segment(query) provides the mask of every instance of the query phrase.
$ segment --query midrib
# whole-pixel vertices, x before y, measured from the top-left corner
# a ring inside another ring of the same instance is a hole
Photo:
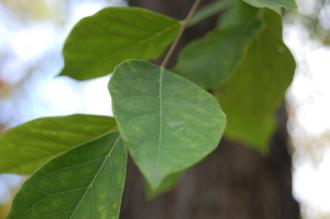
[[[109,158],[110,156],[111,158],[112,153],[116,147],[120,139],[120,135],[116,140],[113,145],[109,151],[106,155],[103,161],[99,167],[95,175],[92,180],[87,187],[87,188],[81,198],[72,212],[70,216],[70,219],[72,219],[72,218],[74,215],[88,191],[92,188],[95,181],[105,164]]]
[[[161,67],[159,79],[159,123],[158,146],[157,150],[155,164],[157,168],[159,164],[159,156],[162,144],[162,140],[163,136],[162,137],[163,129],[163,113],[162,104],[163,99],[162,92],[163,92],[162,87],[164,71],[165,71],[164,67]]]

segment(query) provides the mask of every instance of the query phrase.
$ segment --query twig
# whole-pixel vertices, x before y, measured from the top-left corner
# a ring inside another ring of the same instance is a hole
[[[180,40],[187,26],[193,15],[196,11],[199,5],[202,1],[203,0],[196,0],[190,10],[186,18],[182,21],[181,22],[181,26],[178,34],[175,39],[173,43],[166,54],[164,59],[161,65],[161,67],[165,68],[169,61],[172,55]]]

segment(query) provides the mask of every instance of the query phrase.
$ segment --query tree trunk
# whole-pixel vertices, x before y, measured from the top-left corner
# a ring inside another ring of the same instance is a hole
[[[245,146],[236,142],[225,140],[221,142],[219,148],[203,161],[186,172],[175,189],[162,195],[153,201],[146,202],[144,192],[144,183],[141,175],[131,160],[129,163],[127,180],[121,215],[121,219],[244,219],[300,219],[299,206],[292,196],[291,156],[288,151],[285,107],[282,107],[278,114],[279,127],[272,139],[270,146],[270,156],[264,157]],[[130,5],[145,7],[173,17],[181,19],[187,14],[193,1],[189,0],[178,0],[174,1],[162,0],[131,0]],[[188,29],[181,40],[178,50],[189,41],[204,34],[214,26],[217,19],[213,17],[194,28]],[[204,5],[212,1],[205,0]]]

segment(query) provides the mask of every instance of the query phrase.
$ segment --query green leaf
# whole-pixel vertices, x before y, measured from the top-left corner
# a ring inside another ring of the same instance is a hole
[[[44,164],[47,161],[53,157],[73,147],[111,131],[116,127],[114,119],[109,117],[89,115],[70,115],[72,116],[54,117],[42,118],[34,120],[18,126],[9,130],[0,136],[0,152],[1,156],[0,163],[0,173],[12,173],[28,175]]]
[[[221,12],[228,8],[236,2],[236,0],[218,0],[208,4],[202,8],[197,11],[193,16],[188,25],[191,26],[192,26],[199,23],[204,20]]]
[[[178,172],[170,175],[166,177],[156,189],[153,189],[147,182],[146,185],[146,198],[150,201],[154,199],[159,195],[161,194],[169,191],[175,187],[179,181],[183,173],[182,172]]]
[[[127,61],[118,66],[109,84],[109,88],[112,98],[112,104],[113,110],[120,132],[127,144],[130,152],[133,158],[153,189],[157,188],[165,177],[173,173],[181,171],[191,166],[202,159],[216,148],[223,133],[226,120],[225,116],[215,98],[211,95],[191,82],[160,67],[140,61]]]
[[[179,21],[173,19],[145,9],[128,7],[111,7],[102,10],[92,16],[83,19],[74,27],[65,44],[63,51],[65,66],[60,75],[66,75],[79,80],[86,80],[106,75],[112,72],[115,66],[125,60],[130,58],[149,59],[156,59],[162,54],[164,50],[175,37],[180,27]]]
[[[92,218],[97,219],[106,218],[113,219],[117,219],[119,216],[122,195],[125,183],[126,169],[127,150],[120,138],[118,133],[111,133],[91,141],[73,149],[57,157],[49,162],[24,183],[21,189],[17,194],[13,202],[12,209],[7,219],[53,219],[57,218],[66,219],[88,219]]]
[[[219,87],[221,83],[227,79],[237,67],[243,58],[249,45],[253,40],[257,34],[261,31],[263,26],[261,21],[257,19],[253,19],[253,20],[237,25],[228,28],[212,31],[206,36],[200,40],[194,41],[184,48],[179,57],[177,66],[175,67],[175,71],[181,75],[193,81],[203,87],[209,89]]]
[[[282,41],[282,37],[281,18],[271,11],[264,11],[264,19],[266,24],[266,28],[256,39],[249,48],[248,52],[245,59],[230,79],[224,85],[218,97],[228,118],[228,125],[226,131],[226,135],[231,138],[247,143],[252,147],[261,152],[266,152],[268,148],[267,146],[275,127],[275,113],[283,100],[286,90],[292,81],[295,69],[295,62],[293,57],[289,50]]]
[[[235,5],[222,16],[220,18],[218,22],[218,29],[225,29],[231,27],[238,26],[243,24],[250,20],[260,19],[262,10],[259,9],[251,6],[241,1],[237,1]]]
[[[242,0],[245,2],[255,7],[262,8],[268,8],[273,10],[278,13],[280,13],[282,8],[291,9],[295,8],[296,6],[295,0]]]

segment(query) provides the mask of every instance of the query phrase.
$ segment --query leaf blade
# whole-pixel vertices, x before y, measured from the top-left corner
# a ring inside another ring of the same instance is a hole
[[[226,82],[222,88],[222,92],[218,94],[218,98],[228,116],[228,123],[225,135],[231,138],[245,143],[256,150],[262,153],[267,153],[268,149],[268,144],[276,126],[275,114],[284,98],[286,90],[291,83],[294,75],[295,67],[295,62],[293,57],[289,50],[285,45],[282,39],[282,29],[280,17],[271,11],[265,10],[263,16],[266,26],[263,32],[259,34],[249,48],[248,52],[245,59],[230,79]]]
[[[202,87],[208,89],[218,88],[224,81],[228,79],[235,69],[237,68],[244,57],[248,47],[256,36],[263,28],[263,23],[258,19],[253,19],[252,21],[243,23],[235,26],[223,29],[211,31],[210,33],[200,40],[194,41],[184,48],[182,52],[180,53],[177,65],[175,67],[175,72],[196,83]]]
[[[0,152],[2,155],[0,162],[0,172],[5,173],[13,173],[27,175],[31,174],[32,172],[54,156],[82,143],[97,137],[116,128],[116,124],[113,118],[103,116],[87,115],[78,115],[55,117],[40,118],[18,126],[9,130],[0,136]]]
[[[179,182],[183,174],[181,173],[183,172],[177,172],[179,173],[174,173],[170,175],[166,176],[166,177],[156,189],[153,189],[148,183],[147,181],[145,184],[145,195],[147,200],[151,201],[161,194],[165,193],[175,188],[176,186]]]
[[[295,0],[242,0],[245,2],[255,7],[264,8],[268,8],[278,13],[281,13],[281,10],[282,8],[291,9],[295,8],[296,6]]]
[[[64,154],[57,157],[49,162],[24,183],[21,189],[15,197],[8,219],[23,218],[74,218],[118,218],[120,207],[121,198],[124,186],[127,156],[127,151],[122,142],[118,133],[111,133],[101,137],[71,150]]]
[[[196,12],[193,16],[191,20],[189,21],[188,26],[192,26],[197,24],[201,22],[209,17],[213,16],[230,7],[236,1],[232,0],[226,0],[222,1],[218,1],[212,2],[210,3],[198,10]]]
[[[147,59],[154,59],[159,57],[168,45],[175,37],[180,27],[180,23],[176,20],[142,8],[126,7],[111,7],[102,10],[92,16],[83,19],[74,27],[67,40],[63,49],[63,56],[65,61],[65,65],[60,75],[66,75],[78,80],[86,80],[106,75],[112,72],[113,68],[122,61],[132,58]]]
[[[113,111],[121,134],[126,143],[133,158],[153,189],[157,188],[163,179],[168,175],[185,169],[199,161],[216,148],[223,133],[226,119],[219,105],[212,96],[194,84],[187,80],[164,69],[141,61],[132,60],[123,63],[117,67],[114,74],[109,83],[109,89],[113,102]],[[202,108],[206,104],[208,108]]]

